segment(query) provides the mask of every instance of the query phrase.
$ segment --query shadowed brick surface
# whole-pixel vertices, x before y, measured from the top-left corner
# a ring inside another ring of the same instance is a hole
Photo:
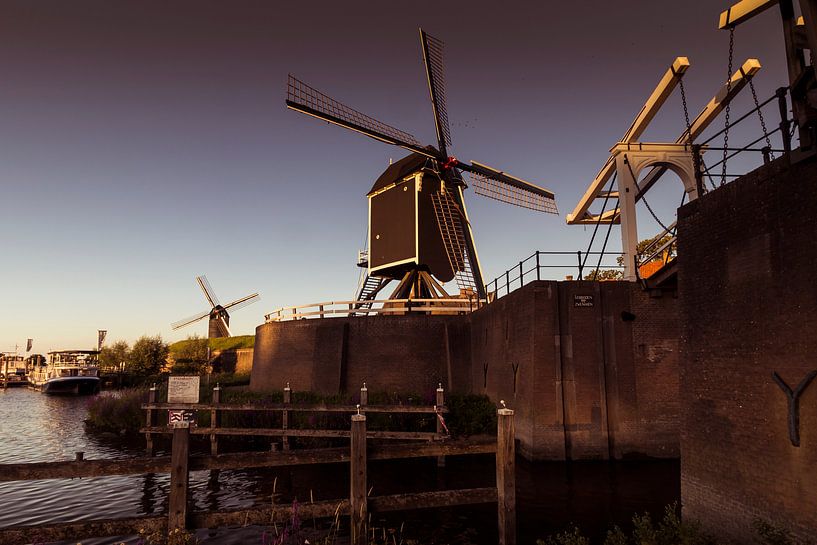
[[[817,369],[817,281],[814,274],[817,251],[817,162],[812,161],[789,168],[780,159],[683,207],[679,212],[679,297],[682,329],[681,384],[683,412],[682,437],[682,497],[685,516],[701,520],[709,531],[740,543],[753,542],[750,531],[752,520],[757,517],[792,529],[802,538],[817,536],[817,381],[804,391],[800,403],[800,447],[794,447],[788,437],[786,396],[771,378],[774,370],[794,389],[807,373]]]
[[[531,283],[469,316],[382,316],[295,321],[265,324],[257,327],[251,386],[256,391],[281,389],[288,380],[293,389],[332,393],[356,390],[365,380],[371,391],[393,391],[431,396],[438,383],[457,393],[485,393],[498,403],[501,399],[517,411],[516,428],[522,454],[528,458],[545,460],[622,458],[630,456],[678,457],[678,433],[677,300],[670,294],[652,297],[635,284],[620,282],[565,282],[543,281]],[[593,296],[592,306],[575,306],[576,297]]]

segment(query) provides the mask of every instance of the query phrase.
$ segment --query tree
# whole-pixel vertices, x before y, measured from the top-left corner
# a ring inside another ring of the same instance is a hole
[[[200,373],[206,366],[208,362],[208,352],[209,340],[195,335],[189,337],[185,340],[174,344],[171,348],[171,356],[174,361],[173,368],[173,372],[191,372]]]
[[[143,336],[135,342],[129,354],[127,362],[127,369],[131,372],[137,375],[145,376],[158,374],[166,363],[168,354],[168,347],[163,341],[159,335],[153,337]]]
[[[105,370],[117,370],[120,368],[120,364],[128,362],[130,347],[126,341],[121,340],[112,344],[112,345],[103,347],[99,355],[100,367]]]
[[[645,256],[645,250],[649,249],[649,253],[652,254],[672,239],[672,235],[666,234],[661,239],[656,242],[657,236],[649,239],[645,239],[639,242],[636,249],[637,253],[642,260]],[[616,269],[600,269],[597,274],[594,269],[584,277],[584,280],[596,280],[600,281],[615,280],[620,280],[623,276],[622,270]],[[650,261],[663,260],[675,257],[677,245],[674,241],[664,251],[657,255]],[[618,265],[623,267],[624,263],[624,256],[618,256],[616,259]],[[643,261],[641,265],[646,264]]]

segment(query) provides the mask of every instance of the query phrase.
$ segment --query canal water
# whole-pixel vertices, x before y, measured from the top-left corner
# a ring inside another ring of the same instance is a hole
[[[633,513],[651,512],[658,519],[666,506],[680,499],[679,464],[675,461],[533,463],[517,460],[517,502],[520,545],[534,545],[535,541],[575,523],[589,536],[600,538],[613,523],[627,528]],[[87,459],[124,458],[143,455],[143,438],[126,438],[116,435],[87,433],[83,425],[90,397],[52,397],[19,387],[0,392],[0,464],[70,460],[81,450]],[[169,481],[166,474],[0,483],[0,527],[160,514],[165,513]],[[238,509],[270,503],[274,493],[276,503],[303,502],[342,498],[348,494],[348,470],[345,464],[288,468],[190,473],[193,510]],[[493,457],[489,456],[450,458],[444,469],[438,469],[434,460],[389,461],[370,463],[369,485],[373,487],[372,495],[425,491],[445,487],[450,488],[491,486],[494,481]],[[496,544],[495,506],[488,505],[405,512],[371,520],[375,528],[401,530],[403,537],[427,544]],[[275,529],[252,527],[240,529],[196,532],[202,544],[269,544]],[[139,544],[137,536],[82,539],[83,545],[99,545],[113,543]],[[314,531],[313,522],[303,522],[304,530]]]

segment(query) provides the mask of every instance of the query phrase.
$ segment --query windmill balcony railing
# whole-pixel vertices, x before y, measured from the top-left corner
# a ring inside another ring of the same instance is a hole
[[[275,310],[265,316],[265,323],[305,319],[359,316],[384,315],[397,315],[409,313],[430,313],[442,315],[458,315],[470,313],[485,305],[487,300],[474,297],[461,297],[459,298],[399,299],[360,300],[331,301],[295,306],[283,307]]]

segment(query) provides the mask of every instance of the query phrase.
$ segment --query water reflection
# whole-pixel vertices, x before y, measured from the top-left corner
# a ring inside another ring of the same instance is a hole
[[[678,462],[534,464],[520,460],[517,467],[519,542],[528,544],[573,522],[590,534],[602,535],[609,524],[627,525],[633,513],[648,511],[659,514],[667,504],[677,500],[680,494]],[[169,479],[166,474],[0,483],[0,497],[7,508],[0,510],[0,527],[159,514],[166,513]],[[0,463],[13,463],[73,459],[75,451],[84,451],[86,459],[143,456],[144,438],[128,440],[114,434],[87,435],[83,426],[89,397],[50,397],[27,389],[0,390]],[[192,510],[240,509],[270,503],[274,494],[276,503],[303,502],[343,498],[350,489],[346,465],[317,466],[192,472],[190,477]],[[369,480],[373,496],[448,488],[492,486],[494,475],[492,456],[474,456],[449,459],[445,469],[438,470],[435,459],[371,462]],[[372,520],[377,526],[405,527],[407,537],[422,537],[425,544],[436,538],[437,542],[487,544],[496,542],[495,507],[488,505],[392,514]],[[199,531],[198,536],[204,544],[260,543],[264,528],[252,527],[239,530]],[[84,545],[99,545],[118,542],[135,543],[133,539],[103,538],[82,540]],[[209,442],[196,446],[203,452],[209,450]]]

